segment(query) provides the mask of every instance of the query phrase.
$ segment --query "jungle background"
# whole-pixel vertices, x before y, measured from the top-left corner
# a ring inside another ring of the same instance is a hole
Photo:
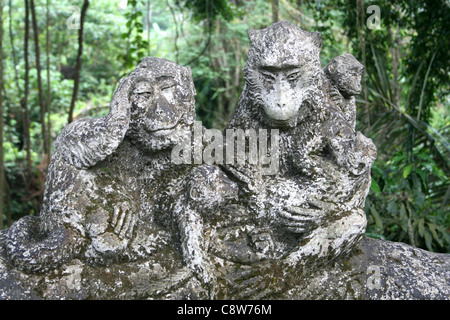
[[[197,92],[196,103],[198,118],[206,127],[222,129],[231,117],[243,86],[243,73],[248,47],[247,29],[262,29],[279,20],[288,20],[305,30],[321,32],[323,39],[321,59],[324,67],[334,56],[349,52],[366,66],[363,81],[363,91],[357,98],[358,109],[357,130],[373,139],[378,149],[378,157],[372,169],[372,184],[365,208],[368,220],[367,236],[403,242],[431,251],[450,253],[450,200],[449,159],[450,152],[449,77],[449,34],[450,8],[447,0],[394,1],[342,0],[319,1],[297,0],[90,0],[0,0],[0,145],[0,228],[6,228],[23,216],[39,214],[47,169],[53,150],[53,142],[64,125],[78,118],[103,116],[108,113],[110,100],[119,80],[132,70],[144,56],[162,57],[191,67]]]

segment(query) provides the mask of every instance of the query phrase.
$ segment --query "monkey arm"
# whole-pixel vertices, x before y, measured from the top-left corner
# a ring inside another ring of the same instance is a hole
[[[341,214],[340,213],[339,218],[329,221],[326,225],[319,227],[312,231],[308,238],[309,240],[306,244],[302,243],[298,245],[296,249],[289,254],[283,262],[293,266],[305,264],[313,260],[318,261],[318,259],[325,259],[329,261],[344,253],[348,252],[364,233],[367,222],[365,214],[363,210],[356,208],[352,210]]]
[[[206,249],[204,243],[204,235],[203,220],[198,212],[188,207],[188,208],[181,206],[177,206],[174,212],[176,221],[180,235],[183,257],[185,262],[189,268],[195,272],[195,273],[203,283],[208,283],[213,280],[206,256]]]
[[[81,119],[73,122],[64,127],[55,142],[55,150],[59,151],[65,161],[79,169],[86,169],[93,166],[100,161],[104,159],[115,151],[124,138],[129,126],[130,114],[128,96],[133,81],[127,78],[120,83],[111,102],[109,114],[101,118],[95,119]]]

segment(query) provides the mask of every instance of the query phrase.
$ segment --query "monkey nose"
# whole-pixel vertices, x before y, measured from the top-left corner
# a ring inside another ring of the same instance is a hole
[[[177,123],[178,119],[177,115],[175,111],[175,107],[168,102],[164,97],[158,97],[155,101],[153,107],[149,109],[147,115],[150,123],[149,128],[150,131],[154,131],[173,127]]]
[[[164,119],[173,117],[175,114],[173,108],[169,103],[164,97],[158,97],[153,108],[150,108],[149,113],[150,114],[148,114],[150,118],[160,119]]]

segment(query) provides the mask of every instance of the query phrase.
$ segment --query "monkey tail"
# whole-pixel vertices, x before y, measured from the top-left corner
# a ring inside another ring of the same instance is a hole
[[[49,270],[57,268],[72,258],[77,254],[81,241],[78,241],[76,232],[67,230],[60,226],[55,228],[43,236],[39,229],[40,218],[35,216],[26,216],[15,222],[7,231],[5,243],[6,255],[8,260],[15,268],[28,273],[43,273]]]

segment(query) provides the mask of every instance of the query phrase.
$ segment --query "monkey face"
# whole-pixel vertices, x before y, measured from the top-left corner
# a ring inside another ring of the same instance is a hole
[[[193,122],[195,109],[193,97],[193,87],[192,78],[185,68],[178,66],[171,62],[163,61],[163,66],[159,68],[154,68],[144,77],[138,77],[130,96],[131,105],[129,130],[127,134],[133,142],[142,146],[147,150],[151,151],[165,149],[175,145],[184,138]]]
[[[270,126],[277,127],[295,127],[302,117],[302,109],[306,101],[313,99],[317,96],[320,83],[321,65],[320,58],[321,38],[318,33],[305,32],[289,22],[283,21],[261,30],[249,30],[250,47],[248,52],[245,78],[256,104],[260,106],[262,110],[256,110],[258,115],[262,116],[262,120]]]
[[[314,90],[311,73],[300,66],[287,68],[260,68],[258,72],[261,90],[261,97],[263,104],[262,106],[267,117],[271,120],[272,124],[280,126],[296,126],[299,110],[304,102]]]
[[[347,98],[354,96],[360,93],[362,89],[361,86],[361,82],[362,74],[364,70],[364,66],[355,58],[350,54],[344,54],[331,60],[329,64],[325,68],[325,72],[328,77],[333,85]]]
[[[355,66],[345,72],[345,76],[338,79],[337,86],[339,90],[347,96],[354,96],[359,94],[362,90],[361,83],[362,73],[363,69]]]

